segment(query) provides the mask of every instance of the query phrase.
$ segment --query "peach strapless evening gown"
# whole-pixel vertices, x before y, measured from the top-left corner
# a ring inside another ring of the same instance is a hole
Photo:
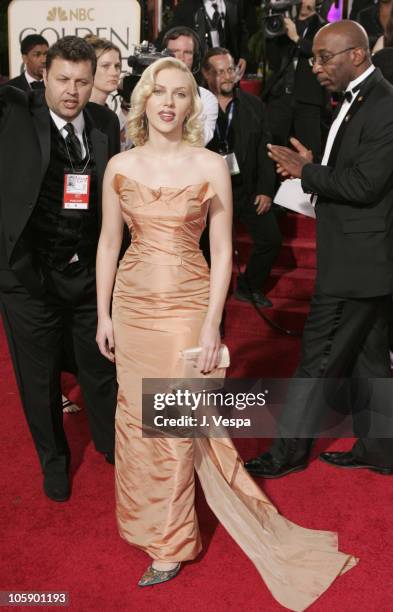
[[[237,452],[230,439],[144,438],[141,434],[141,398],[142,378],[177,378],[179,350],[197,345],[209,298],[209,270],[199,248],[199,239],[206,222],[209,201],[214,194],[210,185],[206,183],[178,188],[164,187],[153,189],[118,173],[115,178],[115,188],[119,195],[123,216],[132,234],[132,243],[119,266],[113,298],[113,318],[119,391],[116,419],[116,486],[117,518],[121,536],[131,544],[144,550],[151,558],[170,561],[194,560],[202,548],[194,502],[194,469],[198,474],[207,502],[219,520],[255,565],[272,594],[283,606],[296,611],[304,610],[323,593],[336,578],[356,563],[355,557],[338,551],[337,534],[332,532],[308,530],[289,521],[281,515],[247,473]]]

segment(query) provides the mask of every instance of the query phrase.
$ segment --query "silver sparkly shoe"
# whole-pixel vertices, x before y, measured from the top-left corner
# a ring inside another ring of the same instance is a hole
[[[181,566],[180,562],[171,570],[166,571],[162,570],[156,570],[151,564],[138,582],[138,586],[151,586],[165,582],[171,580],[179,573]]]

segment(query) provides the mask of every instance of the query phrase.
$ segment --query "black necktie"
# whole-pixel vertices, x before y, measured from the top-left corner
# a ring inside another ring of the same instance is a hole
[[[43,80],[39,81],[35,81],[31,82],[31,88],[34,90],[40,90],[45,89],[45,85]]]
[[[212,29],[217,31],[219,35],[220,41],[221,44],[221,38],[223,33],[222,18],[220,13],[218,10],[218,6],[216,2],[213,2],[212,5],[214,12],[212,18]]]
[[[74,127],[71,123],[67,123],[64,127],[68,134],[65,140],[70,157],[72,162],[79,164],[82,160],[82,149],[81,144],[78,138],[75,133]]]

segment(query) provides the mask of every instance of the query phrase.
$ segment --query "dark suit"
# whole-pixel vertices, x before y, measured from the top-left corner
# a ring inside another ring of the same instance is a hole
[[[393,88],[376,69],[363,83],[336,136],[327,165],[306,164],[302,173],[302,184],[304,191],[317,193],[317,271],[316,288],[303,336],[301,361],[290,389],[280,425],[280,433],[286,437],[312,436],[326,415],[324,411],[342,410],[346,406],[338,399],[338,391],[344,388],[349,391],[354,433],[360,438],[351,451],[358,460],[381,466],[393,466],[393,427],[393,415],[388,346],[388,326],[393,288],[393,140]],[[276,440],[271,451],[279,460],[296,461],[309,451],[308,441],[299,440],[296,444],[288,445]]]
[[[378,39],[378,38],[384,34],[384,30],[382,25],[379,19],[379,9],[378,5],[373,5],[363,9],[358,13],[356,20],[359,24],[363,26],[366,31],[368,36],[370,49],[372,50]]]
[[[312,150],[315,158],[319,158],[321,147],[321,114],[327,99],[325,91],[318,82],[307,61],[312,55],[312,47],[314,36],[325,22],[315,13],[307,22],[296,22],[306,28],[297,45],[285,35],[266,41],[266,55],[272,74],[268,80],[263,92],[263,98],[267,105],[269,125],[274,141],[278,144],[287,145],[289,137],[294,135],[308,148]],[[293,64],[296,57],[297,65],[295,70]]]
[[[242,0],[225,0],[226,9],[225,24],[225,46],[230,51],[236,62],[241,58],[248,59],[248,34],[244,18],[244,13]],[[205,15],[203,0],[184,0],[174,9],[173,18],[169,28],[180,26],[186,26],[196,31],[201,41],[202,49],[202,57],[211,45],[208,26]]]
[[[0,142],[1,160],[0,179],[2,187],[0,198],[0,299],[5,327],[24,409],[44,472],[62,471],[68,467],[69,451],[62,424],[60,377],[64,338],[68,335],[72,336],[79,375],[95,446],[100,452],[112,452],[114,443],[114,416],[117,393],[114,366],[100,355],[95,342],[97,313],[96,306],[94,260],[85,265],[82,260],[68,265],[62,270],[52,268],[36,258],[35,236],[29,230],[51,160],[51,134],[57,131],[51,120],[42,92],[24,93],[12,87],[5,87],[0,90]],[[86,134],[91,145],[95,171],[97,196],[96,206],[97,234],[101,223],[101,183],[108,158],[119,151],[119,127],[116,115],[104,107],[89,102],[84,112]]]
[[[275,190],[275,174],[274,165],[267,155],[267,150],[266,146],[270,139],[264,106],[260,99],[237,88],[235,95],[233,119],[228,136],[228,150],[234,151],[239,165],[240,175],[232,176],[232,184],[234,204],[234,218],[240,218],[249,231],[253,239],[253,249],[249,259],[244,277],[244,282],[253,289],[261,289],[269,274],[272,266],[281,246],[281,235],[273,210],[258,216],[254,203],[256,195],[265,195],[273,197]],[[214,151],[220,152],[220,143],[216,129],[215,136],[207,147]],[[239,281],[242,285],[243,275]]]
[[[358,16],[360,12],[364,9],[368,8],[377,3],[373,0],[354,0],[351,9],[349,16],[349,19],[352,20],[357,21]]]
[[[12,86],[23,91],[24,91],[28,92],[32,90],[25,76],[25,73],[22,74],[14,78],[9,80],[5,85],[10,86]]]

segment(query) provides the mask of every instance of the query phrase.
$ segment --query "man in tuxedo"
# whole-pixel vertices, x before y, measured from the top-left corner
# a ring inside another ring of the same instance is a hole
[[[70,495],[69,471],[70,452],[63,428],[60,380],[64,338],[72,335],[80,384],[86,405],[95,448],[113,463],[114,437],[114,418],[117,390],[114,366],[100,354],[95,342],[96,324],[95,257],[101,221],[101,183],[108,159],[119,151],[119,126],[117,116],[105,107],[88,102],[93,84],[96,57],[91,45],[76,37],[67,35],[48,50],[44,74],[45,90],[26,93],[9,86],[0,89],[0,179],[2,187],[0,201],[0,305],[23,407],[44,474],[44,492],[54,501],[65,501]]]
[[[27,92],[33,89],[39,89],[44,87],[43,74],[45,67],[47,51],[49,46],[47,40],[42,36],[37,34],[33,34],[25,37],[21,42],[21,53],[25,68],[24,73],[8,81],[7,84]]]
[[[312,151],[315,159],[320,159],[321,151],[321,124],[323,111],[327,101],[326,93],[314,76],[308,61],[312,54],[312,47],[314,36],[325,22],[315,11],[315,0],[303,0],[298,8],[298,13],[296,19],[284,18],[285,34],[272,38],[266,37],[266,57],[272,73],[264,88],[263,95],[267,110],[269,125],[274,143],[287,146],[289,142],[289,137],[294,136]]]
[[[219,105],[219,112],[214,137],[207,147],[225,157],[231,174],[234,208],[234,218],[239,218],[244,223],[253,239],[253,248],[244,273],[239,275],[235,295],[239,300],[253,302],[263,307],[272,305],[270,301],[261,291],[281,246],[281,235],[275,215],[271,208],[275,187],[275,176],[274,165],[268,157],[266,147],[269,137],[263,103],[256,97],[236,88],[236,73],[234,60],[228,49],[217,47],[207,52],[202,65],[202,72],[209,89],[217,98]]]
[[[202,47],[202,56],[209,48],[222,46],[228,49],[238,64],[239,76],[243,76],[246,68],[248,53],[248,32],[245,24],[243,0],[184,0],[175,7],[170,27],[181,26],[186,26],[192,29],[198,34]]]
[[[45,88],[43,77],[43,73],[46,63],[46,57],[49,45],[44,36],[33,34],[25,37],[21,43],[21,51],[22,57],[25,67],[25,71],[20,75],[6,82],[6,84],[28,92],[32,90],[41,89]],[[76,375],[76,365],[73,347],[72,338],[68,336],[64,340],[64,348],[63,371],[69,372]],[[79,412],[81,408],[63,395],[62,398],[63,412],[68,413],[74,413]]]
[[[318,432],[326,415],[324,405],[331,410],[342,408],[336,403],[340,387],[349,389],[354,433],[359,438],[349,452],[323,452],[321,459],[334,466],[350,469],[366,468],[387,475],[393,474],[393,416],[389,358],[388,332],[393,286],[393,112],[393,88],[371,63],[366,31],[353,21],[343,21],[323,27],[315,37],[313,48],[313,70],[320,83],[330,91],[345,91],[345,96],[331,127],[321,165],[312,163],[308,152],[299,142],[293,141],[296,151],[269,144],[270,154],[281,173],[301,179],[303,191],[316,193],[317,239],[317,275],[315,292],[304,331],[300,364],[292,381],[279,423],[279,439],[274,440],[269,452],[247,462],[246,467],[252,475],[275,478],[307,467],[313,435]]]

